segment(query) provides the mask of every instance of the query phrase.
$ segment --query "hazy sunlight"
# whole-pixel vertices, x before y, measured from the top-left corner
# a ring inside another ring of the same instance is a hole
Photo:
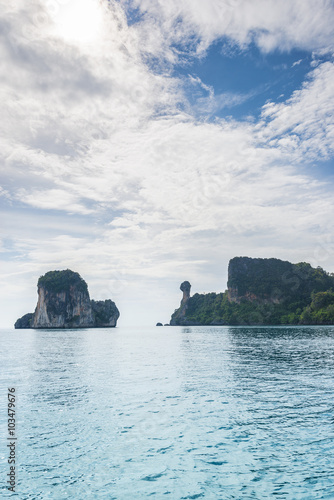
[[[53,9],[50,13],[55,24],[55,31],[58,36],[62,37],[66,41],[82,43],[90,43],[99,38],[102,21],[102,9],[98,0],[67,0],[57,4],[57,9]]]

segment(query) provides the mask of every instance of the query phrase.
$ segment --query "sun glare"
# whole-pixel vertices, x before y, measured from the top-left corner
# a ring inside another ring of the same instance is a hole
[[[79,43],[91,43],[98,39],[101,32],[102,24],[102,9],[99,3],[99,0],[64,0],[57,4],[57,9],[54,9],[50,14],[54,22],[54,26],[55,34],[67,41]]]

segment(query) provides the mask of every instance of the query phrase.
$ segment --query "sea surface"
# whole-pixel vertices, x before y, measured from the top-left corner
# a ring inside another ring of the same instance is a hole
[[[113,329],[59,330],[0,330],[0,415],[1,432],[0,455],[0,497],[26,499],[86,499],[131,500],[151,498],[158,499],[304,499],[334,499],[334,327],[150,327],[124,328]],[[16,458],[17,474],[16,494],[7,491],[6,476],[8,472],[7,419],[7,388],[16,388]]]

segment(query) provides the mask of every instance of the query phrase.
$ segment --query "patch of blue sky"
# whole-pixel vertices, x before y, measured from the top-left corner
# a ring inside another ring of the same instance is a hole
[[[133,5],[129,0],[126,0],[122,2],[122,4],[125,9],[128,27],[140,21],[143,16],[142,12],[141,12],[139,7]],[[109,2],[112,0],[108,0]]]
[[[217,107],[214,116],[222,117],[231,116],[235,119],[239,120],[251,117],[258,118],[261,112],[262,106],[268,101],[280,102],[285,101],[292,95],[293,91],[301,87],[311,69],[312,55],[307,51],[294,50],[288,53],[275,52],[267,54],[262,54],[254,44],[244,50],[238,49],[226,51],[226,42],[222,41],[211,46],[204,58],[194,59],[186,64],[175,66],[174,74],[183,78],[198,79],[203,83],[202,95],[198,96],[198,89],[188,87],[187,95],[191,104],[196,106],[196,101],[209,94],[209,90],[205,90],[205,86],[212,90],[216,99],[222,103],[222,108]],[[218,99],[225,95],[227,99]]]
[[[307,174],[314,176],[316,170],[316,176],[318,180],[322,181],[326,180],[327,185],[328,183],[328,189],[331,185],[331,191],[334,187],[334,158],[327,160],[321,160],[321,158],[317,158],[317,161],[304,165],[304,169]]]

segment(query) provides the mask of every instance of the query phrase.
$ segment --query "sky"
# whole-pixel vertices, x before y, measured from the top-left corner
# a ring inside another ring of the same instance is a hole
[[[35,309],[37,301],[37,279],[47,271],[70,268],[86,279],[92,299],[114,299],[121,313],[118,325],[153,325],[159,321],[166,323],[181,301],[180,283],[187,279],[192,285],[192,293],[220,292],[226,289],[228,261],[235,256],[274,257],[293,262],[305,261],[334,273],[333,195],[334,115],[334,2],[330,0],[183,0],[20,0],[11,2],[0,0],[1,69],[0,128],[1,283],[0,287],[1,327],[12,327],[17,318]]]

